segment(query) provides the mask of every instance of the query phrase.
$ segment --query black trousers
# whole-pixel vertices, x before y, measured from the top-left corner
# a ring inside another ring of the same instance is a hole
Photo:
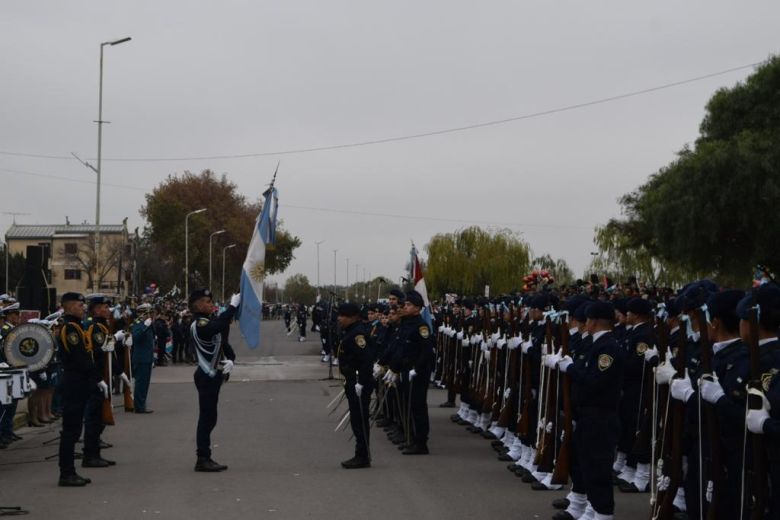
[[[369,458],[369,406],[371,395],[373,389],[371,385],[364,385],[360,396],[357,395],[355,388],[355,381],[350,381],[345,382],[345,393],[348,403],[350,415],[350,424],[356,441],[355,452],[355,456],[365,458]]]
[[[73,375],[66,372],[61,386],[63,405],[62,428],[60,436],[59,453],[60,476],[69,476],[75,474],[74,455],[74,448],[81,434],[86,405],[91,393],[90,383],[79,376]]]
[[[413,440],[413,444],[426,445],[429,437],[430,427],[427,402],[427,396],[430,376],[431,374],[430,369],[420,372],[411,380],[410,411],[412,424]]]
[[[223,381],[221,374],[217,374],[213,379],[198,368],[195,372],[194,377],[194,381],[198,392],[199,404],[199,418],[198,418],[196,439],[197,447],[197,457],[211,458],[211,433],[217,423],[217,408],[220,389]]]
[[[84,418],[84,458],[100,458],[100,436],[105,428],[102,419],[102,414],[103,396],[99,390],[95,392],[90,392],[86,402]]]
[[[596,415],[576,418],[576,427],[573,438],[579,463],[579,472],[589,501],[596,512],[605,515],[614,515],[614,501],[612,477],[612,466],[616,447],[619,435],[620,424],[616,415]]]

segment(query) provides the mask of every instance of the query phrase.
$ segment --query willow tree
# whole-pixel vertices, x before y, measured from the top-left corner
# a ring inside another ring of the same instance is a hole
[[[529,259],[530,251],[528,245],[509,229],[490,231],[474,226],[452,233],[435,235],[425,247],[428,255],[426,275],[426,282],[432,295],[448,292],[469,295],[482,295],[486,286],[490,286],[491,294],[505,293],[519,288],[522,276],[529,270],[530,263]]]

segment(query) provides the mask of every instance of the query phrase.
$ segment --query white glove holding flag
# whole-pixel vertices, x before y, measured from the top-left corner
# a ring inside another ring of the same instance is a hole
[[[670,390],[672,397],[683,402],[687,402],[694,393],[692,385],[686,369],[685,375],[681,378],[676,378],[672,380]]]
[[[761,397],[762,401],[762,408],[754,410],[749,410],[746,416],[746,424],[749,431],[754,434],[764,434],[764,424],[766,420],[770,418],[769,410],[772,409],[764,394],[760,391],[753,388],[748,388],[748,395],[757,395]]]
[[[233,294],[230,299],[230,306],[237,308],[239,307],[241,300],[240,292],[239,294]]]
[[[101,380],[97,385],[98,389],[103,393],[104,399],[108,399],[109,397],[109,390],[108,386],[105,382]]]
[[[656,346],[653,346],[653,348],[649,349],[644,352],[645,361],[651,364],[654,360],[659,358],[659,352]]]
[[[725,392],[719,382],[717,374],[706,374],[699,380],[699,389],[702,399],[712,404],[716,404],[720,398],[724,396]]]
[[[558,363],[558,368],[560,372],[565,373],[566,373],[568,369],[573,363],[573,359],[568,355],[562,357]]]
[[[234,362],[231,360],[228,359],[221,361],[223,374],[227,375],[230,374],[234,366]]]

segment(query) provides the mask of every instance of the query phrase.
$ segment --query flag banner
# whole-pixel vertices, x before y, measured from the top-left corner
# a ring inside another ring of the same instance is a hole
[[[432,328],[432,313],[430,307],[430,302],[428,298],[427,291],[421,264],[419,260],[416,248],[412,242],[411,257],[411,262],[412,274],[411,279],[415,290],[420,293],[423,299],[424,305],[421,315],[425,322]]]
[[[263,284],[265,276],[265,264],[266,244],[274,244],[278,204],[278,191],[273,187],[264,193],[265,198],[261,212],[257,219],[242,270],[240,284],[241,302],[237,317],[241,333],[250,349],[256,349],[260,344],[260,328],[262,315]]]

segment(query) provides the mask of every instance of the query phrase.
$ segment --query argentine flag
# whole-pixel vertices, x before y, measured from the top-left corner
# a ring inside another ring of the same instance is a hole
[[[417,251],[413,243],[412,242],[411,257],[411,265],[412,275],[411,279],[414,286],[414,290],[421,294],[424,304],[421,314],[422,318],[433,331],[432,318],[433,318],[430,307],[430,303],[428,298],[427,289]]]
[[[266,245],[275,243],[275,231],[278,203],[278,191],[273,187],[264,193],[265,198],[261,213],[257,219],[242,270],[240,284],[241,302],[237,317],[242,335],[250,349],[256,349],[260,343],[260,326],[262,315],[263,284],[265,276],[265,261]]]

